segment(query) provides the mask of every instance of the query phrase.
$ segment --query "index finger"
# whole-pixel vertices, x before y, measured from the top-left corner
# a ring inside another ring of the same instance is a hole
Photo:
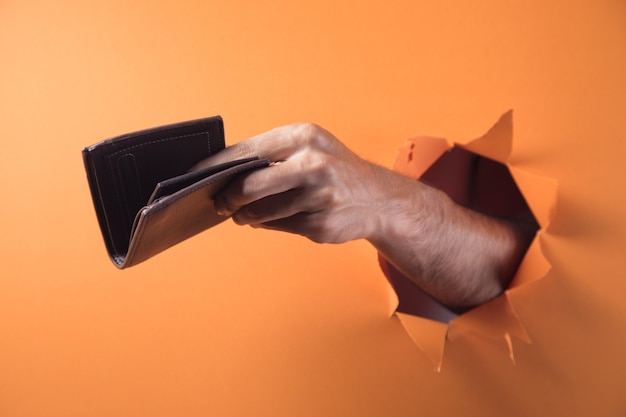
[[[258,135],[243,141],[234,144],[199,162],[191,168],[191,172],[208,167],[235,160],[249,158],[253,157],[266,158],[273,162],[285,160],[297,150],[297,145],[290,138],[293,133],[293,126],[283,126]]]

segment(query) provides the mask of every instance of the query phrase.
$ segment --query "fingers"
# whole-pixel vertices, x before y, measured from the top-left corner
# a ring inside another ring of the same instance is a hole
[[[282,163],[277,163],[265,168],[241,175],[221,190],[215,198],[214,205],[218,214],[225,216],[231,215],[250,203],[266,198],[266,197],[283,193],[298,187],[299,181],[297,177],[292,174],[290,166]]]
[[[311,203],[311,199],[305,199],[303,193],[303,189],[293,189],[282,193],[268,196],[244,206],[233,214],[233,220],[240,225],[250,224],[254,225],[289,217],[299,213],[313,211],[314,207]]]
[[[275,158],[283,157],[283,161],[275,162],[269,167],[241,175],[223,189],[215,198],[215,208],[218,214],[228,216],[238,211],[245,206],[270,196],[281,194],[293,189],[307,190],[307,194],[302,199],[312,201],[313,194],[321,195],[330,188],[334,187],[332,173],[338,170],[332,165],[337,165],[336,157],[306,146],[300,140],[292,138],[276,141],[283,146],[275,146],[271,149]],[[248,219],[252,221],[252,217],[244,214],[240,216],[241,222],[248,223]],[[281,135],[278,128],[269,136],[262,137],[262,141],[267,137],[274,140],[273,134]],[[276,201],[279,209],[285,201]],[[256,138],[252,138],[251,144],[256,143]],[[293,145],[300,141],[300,146]],[[283,195],[283,199],[288,197]]]
[[[279,127],[230,146],[203,160],[194,166],[191,170],[193,171],[235,160],[254,157],[266,158],[273,162],[286,160],[301,148],[304,141],[309,140],[311,136],[321,132],[321,128],[308,124],[298,124],[287,126]]]
[[[197,171],[209,167],[236,160],[259,156],[256,150],[258,145],[255,141],[248,140],[228,147],[199,162],[190,169],[190,171]]]
[[[350,151],[329,132],[313,124],[300,124],[277,128],[234,145],[207,159],[197,166],[198,169],[236,159],[253,157],[266,158],[273,162],[269,167],[242,174],[236,178],[215,196],[214,206],[219,215],[232,216],[236,223],[284,231],[303,235],[316,242],[340,242],[363,237],[365,228],[362,220],[371,210],[365,202],[370,194],[363,178],[371,176],[369,165]]]

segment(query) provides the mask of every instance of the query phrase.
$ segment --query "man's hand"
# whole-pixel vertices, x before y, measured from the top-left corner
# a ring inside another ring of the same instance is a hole
[[[311,124],[298,124],[278,128],[227,148],[197,165],[195,169],[231,160],[256,156],[269,159],[272,163],[270,167],[253,171],[237,178],[216,196],[215,207],[219,214],[232,216],[237,224],[285,231],[302,235],[316,242],[337,243],[369,237],[380,229],[380,206],[385,197],[377,194],[375,184],[383,169],[358,157],[326,130]]]
[[[365,238],[395,267],[433,297],[449,307],[461,311],[478,305],[498,295],[505,289],[532,237],[519,226],[481,214],[456,204],[443,192],[364,160],[352,152],[326,130],[311,124],[297,124],[278,128],[234,145],[199,163],[196,169],[236,159],[256,156],[270,159],[272,166],[241,175],[216,196],[215,207],[219,214],[232,216],[236,223],[300,234],[316,242],[336,243]]]

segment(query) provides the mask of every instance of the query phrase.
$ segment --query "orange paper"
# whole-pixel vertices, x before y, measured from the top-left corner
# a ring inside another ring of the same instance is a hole
[[[626,193],[626,123],[626,12],[624,1],[441,1],[231,0],[1,0],[0,5],[0,200],[0,417],[250,417],[381,417],[626,416],[626,302]],[[298,236],[246,228],[227,222],[131,269],[120,272],[106,258],[80,155],[82,146],[122,132],[218,114],[224,117],[228,145],[275,127],[294,122],[314,122],[329,130],[358,155],[383,165],[391,164],[403,139],[425,132],[444,137],[436,153],[482,135],[508,108],[515,108],[515,137],[507,166],[542,227],[506,296],[466,317],[469,325],[453,319],[450,324],[408,315],[390,318],[398,302],[377,264],[376,251],[366,242],[319,246]],[[402,325],[413,318],[427,335],[418,348]],[[542,218],[553,209],[548,198],[555,183],[558,178],[558,211],[545,231]],[[483,321],[493,326],[493,337],[472,330]],[[500,322],[484,316],[500,309],[511,312]],[[517,315],[532,344],[526,343],[513,315]]]

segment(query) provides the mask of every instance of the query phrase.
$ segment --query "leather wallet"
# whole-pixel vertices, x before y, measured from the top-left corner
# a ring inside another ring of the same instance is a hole
[[[225,220],[215,212],[212,200],[216,193],[237,175],[250,170],[268,166],[270,162],[266,159],[251,158],[232,161],[193,172],[189,171],[197,162],[225,148],[223,121],[220,116],[211,117],[162,126],[126,134],[105,140],[83,149],[82,153],[90,189],[99,224],[109,256],[117,268],[126,268],[142,262],[168,248]]]

